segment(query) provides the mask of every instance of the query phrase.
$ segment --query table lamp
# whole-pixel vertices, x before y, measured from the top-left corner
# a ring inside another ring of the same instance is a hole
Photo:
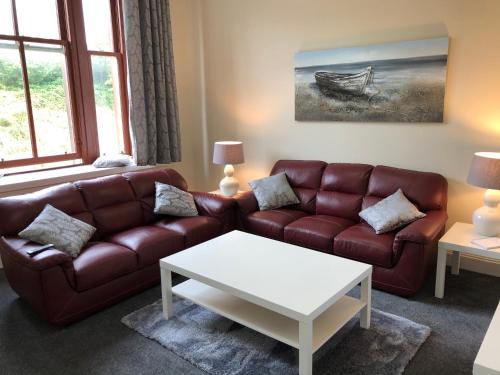
[[[215,142],[214,146],[213,161],[214,164],[221,164],[225,165],[224,170],[225,177],[220,182],[219,187],[222,194],[229,197],[233,196],[238,192],[239,184],[238,180],[233,176],[234,172],[233,164],[240,164],[244,162],[243,147],[242,142],[236,141],[221,141],[219,142]]]
[[[487,189],[484,195],[484,205],[473,212],[473,222],[476,233],[486,236],[496,236],[500,234],[500,209],[497,207],[500,202],[500,153],[492,152],[479,152],[474,154],[469,171],[467,183]]]

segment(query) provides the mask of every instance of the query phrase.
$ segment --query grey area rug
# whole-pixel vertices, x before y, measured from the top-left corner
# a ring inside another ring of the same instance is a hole
[[[146,306],[122,318],[122,323],[146,337],[154,340],[197,367],[212,375],[279,375],[298,374],[298,351],[293,348],[187,301],[174,296],[173,318],[167,321],[163,318],[161,300]],[[351,374],[390,375],[403,373],[406,366],[430,334],[431,328],[401,317],[372,309],[371,329],[366,330],[359,327],[359,319],[355,317],[319,350],[314,355],[314,375]]]

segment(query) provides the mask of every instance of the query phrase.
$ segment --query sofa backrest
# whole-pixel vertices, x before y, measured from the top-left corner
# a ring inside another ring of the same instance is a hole
[[[41,190],[33,193],[18,196],[6,197],[0,199],[0,235],[16,235],[30,224],[39,214],[47,203],[73,217],[95,226],[95,223],[92,215],[89,211],[81,194],[73,184],[69,183],[63,184]]]
[[[441,175],[436,173],[416,171],[385,166],[376,166],[373,170],[370,177],[366,196],[364,198],[362,208],[368,207],[376,203],[382,199],[392,194],[399,188],[400,188],[408,199],[417,206],[418,209],[424,212],[431,210],[437,210],[446,209],[447,203],[447,180]]]
[[[371,172],[373,168],[371,165],[364,164],[332,163],[325,168],[322,178],[321,184],[321,188],[317,195],[316,206],[316,214],[321,215],[328,215],[342,217],[356,222],[359,221],[359,215],[364,197],[366,193]]]
[[[295,208],[314,215],[316,208],[316,196],[321,184],[323,172],[327,164],[323,161],[305,160],[280,160],[275,163],[270,175],[274,175],[283,172],[286,174],[289,183],[300,201],[298,205],[292,206]]]
[[[157,182],[172,185],[182,190],[187,191],[188,187],[187,183],[183,177],[176,171],[172,169],[163,169],[159,170],[151,170],[143,172],[133,172],[122,174],[129,182],[134,192],[136,198],[140,203],[145,223],[150,223],[159,219],[159,215],[157,215],[153,212],[155,204],[155,182]]]
[[[135,172],[67,183],[28,194],[0,199],[0,235],[16,235],[33,221],[43,209],[45,205],[49,204],[73,217],[88,223],[98,229],[94,239],[105,236],[151,222],[157,216],[153,213],[155,196],[155,181],[173,185],[183,190],[187,190],[187,183],[179,173],[171,169],[161,169]]]
[[[291,207],[311,214],[336,216],[360,222],[359,214],[361,210],[374,204],[392,194],[400,187],[406,197],[416,205],[418,209],[424,212],[431,210],[445,210],[447,205],[447,180],[441,175],[436,173],[415,171],[385,166],[373,166],[365,164],[343,163],[335,163],[327,164],[321,161],[297,160],[279,160],[272,169],[271,175],[282,172],[286,173],[289,182],[300,200],[300,204]]]
[[[135,227],[143,224],[143,218],[141,206],[139,201],[135,199],[134,193],[127,179],[121,175],[115,175],[74,182],[76,187],[80,190],[83,196],[87,207],[92,214],[100,237]]]

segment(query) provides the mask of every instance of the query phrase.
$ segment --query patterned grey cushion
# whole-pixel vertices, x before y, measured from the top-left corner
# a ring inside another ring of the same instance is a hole
[[[29,226],[19,233],[19,237],[42,244],[53,244],[56,249],[67,253],[73,257],[77,257],[83,247],[93,235],[96,230],[94,227],[70,216],[48,204],[47,204],[42,211]]]
[[[293,204],[301,203],[290,186],[287,179],[286,174],[282,172],[278,174],[249,182],[250,187],[251,187],[256,198],[257,199],[260,210],[269,210]]]
[[[198,216],[198,212],[192,195],[189,193],[170,185],[157,182],[155,183],[156,191],[156,196],[154,212],[158,214],[163,214],[182,217],[193,216]]]
[[[93,167],[98,168],[104,168],[117,167],[130,166],[134,165],[134,161],[130,155],[120,154],[116,155],[104,155],[97,158],[93,163]]]
[[[408,200],[399,188],[395,193],[382,200],[376,204],[361,211],[358,215],[362,218],[379,234],[391,231],[402,226],[427,215],[421,212]]]

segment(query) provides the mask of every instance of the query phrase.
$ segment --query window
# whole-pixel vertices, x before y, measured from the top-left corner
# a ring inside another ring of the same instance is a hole
[[[120,153],[130,153],[125,76],[124,46],[122,36],[121,1],[115,0],[0,0],[0,168],[4,173],[27,169],[44,168],[69,164],[90,163],[101,154]]]

